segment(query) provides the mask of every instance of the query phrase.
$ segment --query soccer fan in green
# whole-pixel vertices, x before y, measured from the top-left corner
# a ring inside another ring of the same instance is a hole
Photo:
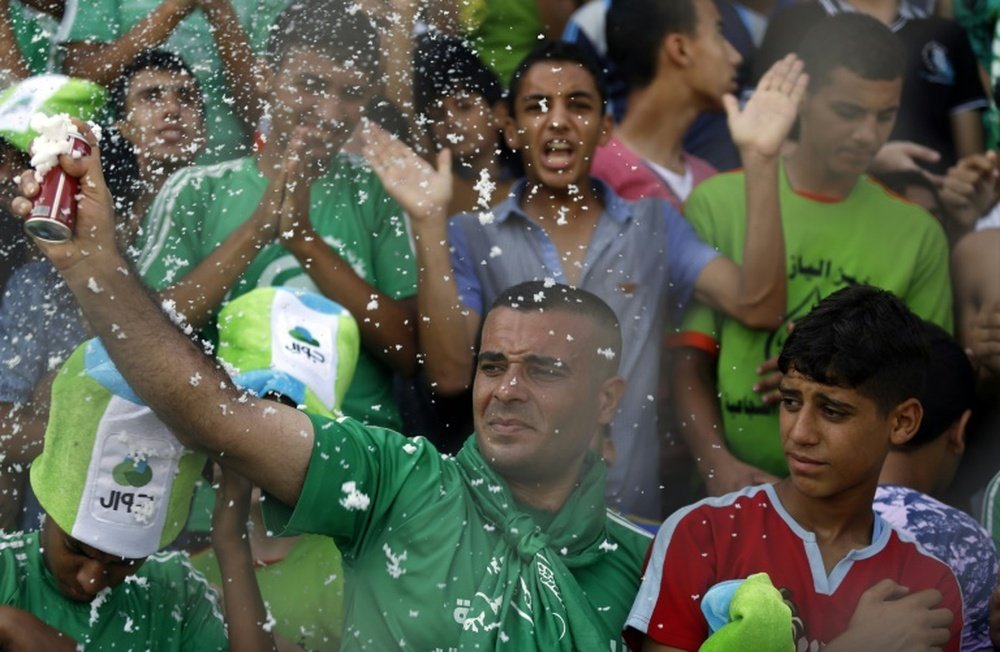
[[[611,420],[625,385],[616,371],[622,343],[616,317],[606,304],[585,291],[538,282],[513,287],[498,300],[485,318],[473,392],[476,431],[456,458],[444,458],[423,439],[411,439],[345,418],[333,420],[311,417],[288,406],[262,402],[234,389],[228,377],[151,301],[115,246],[111,208],[95,141],[93,154],[76,160],[60,159],[67,172],[82,178],[76,238],[61,245],[38,244],[62,274],[124,377],[186,445],[212,455],[263,488],[272,498],[271,523],[288,531],[307,531],[332,536],[343,554],[347,583],[344,649],[392,649],[479,648],[590,650],[622,647],[621,628],[637,586],[648,536],[605,509],[605,466],[589,448],[602,426]],[[31,175],[22,175],[21,193],[11,207],[18,216],[27,213],[38,188]]]
[[[843,287],[864,283],[894,292],[921,317],[950,330],[952,325],[947,242],[941,226],[924,210],[893,195],[863,174],[891,131],[902,87],[903,53],[893,33],[865,15],[847,14],[827,19],[804,43],[801,55],[811,82],[799,112],[800,133],[796,149],[781,162],[779,187],[787,273],[786,325],[776,331],[752,330],[699,304],[689,310],[676,344],[684,350],[675,353],[674,392],[682,432],[698,462],[710,495],[719,495],[788,474],[778,434],[776,374],[757,375],[771,368],[787,334],[787,325],[809,312],[822,298]],[[718,175],[699,186],[687,201],[685,215],[705,241],[739,262],[745,237],[744,172]]]
[[[358,317],[362,338],[362,356],[343,408],[347,414],[371,424],[399,428],[402,422],[392,397],[391,370],[407,376],[416,372],[416,273],[404,214],[364,163],[339,151],[358,123],[373,86],[370,78],[379,71],[378,34],[364,13],[315,12],[293,4],[279,19],[267,48],[272,69],[265,77],[272,118],[265,146],[259,155],[179,171],[167,181],[147,214],[139,241],[137,267],[145,282],[169,299],[192,326],[200,328],[210,323],[221,302],[260,286],[292,286],[328,296]]]
[[[260,626],[268,620],[254,577],[246,529],[251,486],[231,470],[223,472],[213,545],[220,562],[226,605],[225,622],[214,592],[181,552],[158,552],[178,535],[187,517],[193,483],[205,461],[204,456],[183,449],[175,437],[123,381],[97,340],[90,340],[74,352],[53,383],[51,410],[42,453],[32,464],[31,484],[45,513],[41,532],[16,532],[0,536],[0,648],[6,651],[97,649],[206,650],[245,650],[274,649],[272,634]]]

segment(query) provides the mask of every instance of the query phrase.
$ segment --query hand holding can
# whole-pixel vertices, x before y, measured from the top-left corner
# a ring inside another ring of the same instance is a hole
[[[76,220],[78,186],[78,180],[64,172],[58,162],[58,155],[65,154],[78,158],[89,155],[91,151],[90,145],[83,136],[79,134],[66,114],[49,117],[39,114],[32,118],[32,128],[41,134],[32,144],[32,164],[36,169],[36,177],[40,177],[40,192],[24,225],[25,231],[33,237],[48,242],[57,243],[66,242],[73,237]]]

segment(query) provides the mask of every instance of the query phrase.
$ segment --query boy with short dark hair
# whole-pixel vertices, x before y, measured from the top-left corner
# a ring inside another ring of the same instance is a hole
[[[779,191],[786,256],[781,262],[788,281],[784,323],[780,328],[753,329],[702,305],[691,306],[675,342],[674,390],[675,412],[685,417],[678,425],[696,460],[709,495],[718,495],[787,475],[787,464],[778,439],[774,363],[787,333],[787,324],[796,322],[826,296],[841,288],[864,282],[896,293],[916,314],[949,330],[953,322],[947,241],[939,223],[919,207],[899,198],[865,176],[869,165],[889,135],[899,106],[903,72],[902,47],[890,30],[869,16],[845,13],[832,18],[809,33],[800,52],[811,82],[799,112],[798,146],[780,162]],[[736,256],[752,232],[744,226],[743,192],[747,179],[739,172],[713,177],[698,187],[687,201],[685,215],[699,235],[725,255]]]
[[[418,320],[427,376],[442,394],[462,392],[472,376],[475,342],[486,308],[505,289],[527,279],[572,284],[592,291],[613,307],[626,333],[621,370],[630,382],[611,430],[619,460],[610,470],[609,490],[618,508],[648,518],[660,519],[659,435],[654,397],[658,379],[659,343],[667,318],[678,316],[693,295],[754,328],[778,325],[784,303],[780,217],[777,204],[777,152],[793,121],[806,80],[798,63],[791,59],[779,63],[770,74],[767,89],[740,111],[734,101],[728,105],[730,125],[747,161],[747,230],[751,233],[740,266],[695,238],[689,224],[668,203],[655,199],[629,203],[589,174],[595,148],[608,139],[611,120],[605,109],[605,90],[600,69],[584,50],[566,43],[544,43],[521,63],[511,82],[504,132],[508,145],[522,156],[526,175],[493,210],[464,213],[449,220],[446,211],[451,195],[450,159],[443,151],[436,171],[400,143],[375,137],[367,150],[374,169],[412,218],[419,265]]]
[[[646,650],[696,650],[711,634],[701,608],[701,597],[718,584],[765,571],[793,611],[795,649],[870,650],[959,649],[963,621],[962,592],[951,569],[873,514],[872,503],[882,464],[891,446],[902,446],[918,431],[923,411],[917,398],[923,383],[927,353],[920,320],[893,294],[867,286],[854,286],[827,297],[795,326],[781,353],[781,440],[791,475],[777,483],[754,486],[680,510],[664,523],[655,541],[642,586],[626,625],[646,634]]]

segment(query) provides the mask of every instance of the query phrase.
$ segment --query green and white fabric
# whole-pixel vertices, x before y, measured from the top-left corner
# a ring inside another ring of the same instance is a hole
[[[48,568],[40,548],[39,533],[35,532],[0,534],[0,604],[27,611],[78,642],[78,650],[96,651],[215,652],[229,649],[223,618],[216,595],[201,575],[193,569],[184,553],[174,552],[157,553],[147,558],[134,575],[113,589],[107,589],[90,602],[77,602],[64,597],[57,581]]]
[[[407,438],[388,430],[364,426],[349,418],[330,420],[312,415],[315,446],[295,510],[270,497],[262,503],[266,525],[281,534],[314,533],[332,537],[343,557],[345,578],[343,650],[625,650],[621,631],[639,585],[642,562],[652,537],[604,507],[605,471],[597,457],[590,457],[573,494],[557,514],[536,510],[515,501],[504,481],[487,466],[472,439],[457,458],[443,456],[425,438]]]
[[[0,92],[0,136],[23,151],[27,151],[31,142],[38,134],[30,128],[30,118],[39,112],[49,115],[63,113],[85,120],[94,119],[106,104],[107,92],[102,86],[88,81],[55,74],[47,74],[28,78]]]
[[[96,338],[84,343],[70,356],[53,383],[49,420],[45,435],[44,450],[30,468],[31,485],[43,509],[70,536],[105,553],[130,558],[144,558],[169,544],[177,536],[187,519],[194,484],[205,462],[204,456],[188,451],[127,385]]]
[[[178,171],[167,180],[146,216],[135,247],[140,252],[135,263],[146,284],[159,291],[179,282],[247,220],[263,199],[269,182],[257,167],[257,158],[250,157],[211,166],[193,166]],[[416,295],[416,268],[404,212],[389,196],[369,166],[360,158],[339,153],[327,173],[311,185],[309,218],[319,237],[363,280],[392,299],[399,300]],[[343,412],[368,424],[398,429],[402,428],[402,418],[392,396],[392,370],[372,353],[362,349],[356,371],[343,405]],[[229,293],[230,300],[259,287],[292,287],[322,294],[305,267],[278,241],[261,248]],[[209,340],[215,333],[206,331]]]
[[[1000,471],[988,484],[985,491],[983,503],[982,516],[981,520],[984,527],[990,534],[1000,550]]]
[[[231,366],[235,383],[263,395],[272,390],[293,400],[308,412],[331,417],[337,413],[353,377],[360,351],[360,333],[356,322],[349,312],[338,304],[317,294],[281,288],[258,288],[232,301],[221,310],[218,321],[219,337],[218,357]]]
[[[56,68],[56,50],[53,46],[53,38],[59,26],[59,22],[54,17],[19,0],[10,0],[7,12],[17,49],[31,74],[41,74]]]

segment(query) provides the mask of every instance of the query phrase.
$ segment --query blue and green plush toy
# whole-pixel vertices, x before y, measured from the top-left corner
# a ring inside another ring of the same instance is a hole
[[[708,622],[710,635],[700,648],[698,652],[730,652],[750,650],[757,652],[795,652],[791,610],[766,573],[758,573],[741,580],[729,580],[715,585],[706,594],[700,605]]]

